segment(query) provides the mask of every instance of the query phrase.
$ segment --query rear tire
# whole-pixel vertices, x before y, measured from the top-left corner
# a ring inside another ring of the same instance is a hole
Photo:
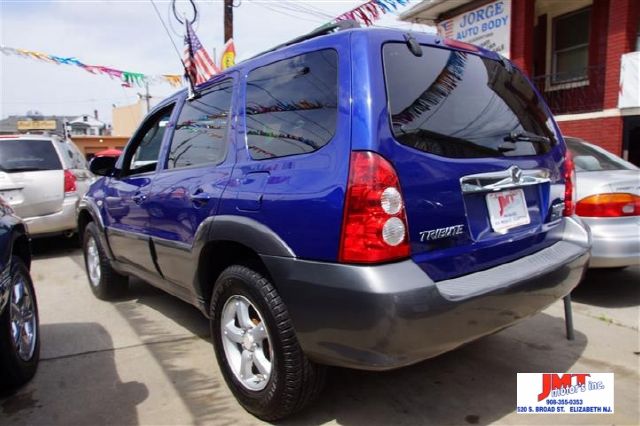
[[[8,302],[0,316],[0,388],[3,392],[12,390],[25,383],[34,376],[38,366],[40,349],[39,320],[35,292],[28,269],[20,258],[14,256],[11,260],[11,290]]]
[[[249,412],[261,419],[268,421],[280,420],[300,410],[318,396],[324,384],[326,368],[308,360],[299,345],[287,310],[276,290],[265,276],[245,266],[236,265],[226,268],[219,277],[214,287],[210,308],[212,340],[217,359],[226,382],[240,404]],[[243,368],[244,359],[250,359],[248,368]],[[247,313],[242,321],[242,309]],[[227,331],[234,337],[229,339]]]
[[[83,248],[86,270],[91,290],[96,297],[103,300],[108,300],[120,297],[125,293],[128,287],[128,277],[119,273],[112,268],[103,248],[100,241],[98,228],[92,221],[85,227],[83,242]]]

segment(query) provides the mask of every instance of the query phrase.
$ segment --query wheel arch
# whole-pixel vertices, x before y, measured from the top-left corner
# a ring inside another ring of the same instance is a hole
[[[269,280],[273,282],[270,276],[269,271],[258,253],[251,248],[236,241],[226,240],[220,240],[216,241],[209,241],[202,249],[199,255],[197,273],[196,277],[197,281],[197,291],[204,303],[203,307],[207,313],[210,305],[212,293],[216,282],[221,273],[228,267],[234,265],[242,265],[250,268],[266,276]],[[277,285],[273,283],[274,287]]]
[[[90,199],[85,196],[81,201],[78,210],[78,216],[77,220],[78,224],[78,232],[81,243],[84,239],[85,230],[89,223],[95,223],[99,231],[99,237],[102,245],[109,260],[113,260],[113,254],[106,234],[104,225],[97,206]]]
[[[31,253],[30,240],[23,228],[22,230],[15,233],[13,241],[12,251],[12,255],[19,257],[24,263],[26,267],[30,270],[31,262],[32,258]]]
[[[261,255],[296,257],[290,247],[272,230],[256,220],[240,216],[220,215],[205,220],[199,228],[195,240],[197,269],[195,277],[195,289],[203,303],[203,308],[207,315],[214,285],[222,271],[229,266],[236,264],[247,266],[266,276],[277,289],[277,284],[273,280],[269,270],[263,261]]]
[[[84,234],[85,229],[87,225],[91,222],[95,222],[95,221],[92,214],[85,208],[86,209],[81,209],[78,214],[78,232],[81,239]]]

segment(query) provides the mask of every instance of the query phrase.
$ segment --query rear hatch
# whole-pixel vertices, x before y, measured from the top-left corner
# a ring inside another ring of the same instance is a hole
[[[548,231],[559,223],[564,195],[563,161],[564,153],[553,119],[527,79],[508,62],[497,57],[489,58],[475,52],[422,45],[422,56],[415,55],[406,43],[385,43],[382,50],[393,141],[386,145],[399,177],[406,206],[412,257],[435,281],[463,275],[517,259],[551,245],[554,241]]]
[[[0,194],[14,209],[17,215],[24,218],[47,215],[61,210],[64,197],[64,172],[58,155],[51,140],[18,138],[20,139],[0,139]]]

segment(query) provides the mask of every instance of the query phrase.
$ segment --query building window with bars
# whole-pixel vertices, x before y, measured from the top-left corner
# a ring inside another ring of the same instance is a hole
[[[552,84],[582,81],[587,79],[588,58],[590,26],[590,8],[586,8],[557,17],[553,21],[552,46]]]

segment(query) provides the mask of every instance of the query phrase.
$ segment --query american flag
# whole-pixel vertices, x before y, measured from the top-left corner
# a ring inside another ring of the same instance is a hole
[[[204,83],[214,75],[220,72],[219,68],[215,64],[205,49],[200,42],[193,29],[190,22],[186,21],[186,34],[184,40],[185,44],[184,51],[184,63],[187,75],[195,86]]]

